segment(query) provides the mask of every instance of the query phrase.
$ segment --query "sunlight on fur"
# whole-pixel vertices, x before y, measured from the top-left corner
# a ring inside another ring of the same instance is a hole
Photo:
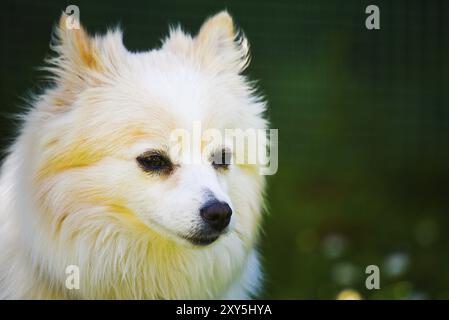
[[[144,153],[170,154],[169,132],[177,128],[191,129],[193,121],[200,121],[204,128],[247,128],[264,129],[268,127],[264,115],[266,104],[242,73],[249,63],[249,45],[244,35],[235,28],[231,16],[225,11],[207,19],[196,36],[191,36],[178,27],[172,28],[160,48],[144,52],[130,52],[123,46],[121,30],[113,29],[102,35],[90,36],[83,28],[72,30],[66,28],[64,15],[55,31],[52,47],[55,53],[47,62],[46,68],[54,84],[37,97],[24,117],[21,129],[2,166],[0,188],[1,205],[0,218],[0,298],[53,299],[246,299],[257,295],[261,287],[262,274],[256,249],[260,231],[265,178],[257,172],[257,165],[231,165],[225,170],[217,170],[210,164],[184,165],[175,157],[169,158],[171,169],[161,173],[145,172],[136,160]],[[204,235],[200,211],[212,198],[223,204],[232,215],[214,236]],[[70,265],[80,266],[80,289],[67,290],[65,268]]]

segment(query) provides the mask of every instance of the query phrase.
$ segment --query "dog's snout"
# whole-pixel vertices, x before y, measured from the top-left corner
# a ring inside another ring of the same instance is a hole
[[[217,231],[221,231],[229,225],[232,213],[232,210],[229,205],[225,202],[220,202],[215,200],[211,202],[206,203],[200,210],[200,214],[203,220],[210,226]]]

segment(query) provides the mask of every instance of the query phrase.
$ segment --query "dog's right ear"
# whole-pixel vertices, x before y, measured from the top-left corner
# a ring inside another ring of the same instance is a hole
[[[70,21],[76,17],[70,17],[63,13],[60,19],[57,31],[59,40],[60,48],[59,52],[68,62],[74,64],[71,67],[83,68],[87,70],[99,70],[101,67],[98,55],[98,48],[96,48],[96,44],[94,38],[90,37],[81,24],[77,21]]]
[[[81,24],[73,18],[63,13],[58,24],[55,29],[51,44],[51,48],[57,55],[48,60],[49,65],[43,69],[52,72],[52,78],[64,86],[70,88],[70,91],[79,91],[89,85],[91,86],[99,83],[112,73],[117,71],[117,66],[125,53],[126,49],[123,44],[121,31],[117,29],[113,30],[102,36],[90,36]]]

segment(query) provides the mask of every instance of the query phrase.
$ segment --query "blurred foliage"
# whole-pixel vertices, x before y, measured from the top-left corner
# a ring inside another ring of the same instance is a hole
[[[273,128],[279,128],[279,172],[269,178],[268,202],[270,208],[261,245],[267,277],[263,298],[281,299],[354,297],[368,299],[449,298],[449,236],[445,234],[449,221],[449,2],[443,0],[425,1],[355,1],[208,1],[204,0],[182,1],[9,1],[2,1],[1,20],[1,113],[0,127],[4,146],[12,139],[14,126],[6,115],[17,112],[28,89],[36,90],[40,74],[33,68],[40,65],[48,52],[51,28],[68,3],[80,6],[82,21],[89,31],[102,32],[120,22],[125,30],[125,45],[131,50],[145,50],[159,44],[169,25],[179,22],[189,31],[196,31],[205,17],[225,8],[230,11],[251,42],[253,57],[248,73],[252,79],[257,79],[270,104],[269,115]],[[365,28],[365,7],[370,4],[379,5],[381,13],[381,30],[370,31]],[[381,290],[365,289],[365,267],[371,264],[379,265],[381,272]]]

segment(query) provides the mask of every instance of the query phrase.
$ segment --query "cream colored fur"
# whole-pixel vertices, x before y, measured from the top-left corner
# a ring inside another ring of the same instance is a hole
[[[193,121],[200,121],[203,128],[254,128],[265,129],[267,124],[263,117],[265,103],[255,95],[252,87],[241,74],[249,60],[248,44],[245,37],[235,31],[233,21],[227,12],[222,12],[206,21],[197,35],[193,37],[174,27],[161,47],[147,52],[130,52],[123,46],[121,32],[115,29],[104,35],[91,37],[83,30],[67,30],[63,16],[53,44],[56,55],[47,65],[55,84],[35,99],[29,111],[24,115],[21,129],[2,166],[0,185],[0,298],[50,299],[59,298],[98,299],[147,299],[248,298],[259,291],[261,275],[256,249],[263,201],[264,179],[257,171],[257,165],[231,165],[227,172],[216,172],[210,164],[192,165],[180,164],[169,177],[160,177],[143,172],[136,162],[136,157],[147,149],[164,148],[170,151],[169,132],[177,128],[191,129]],[[194,246],[177,235],[187,233],[198,220],[198,211],[204,189],[212,191],[216,197],[229,203],[234,210],[229,231],[208,246]],[[65,286],[68,265],[80,266],[80,290],[68,290]]]

